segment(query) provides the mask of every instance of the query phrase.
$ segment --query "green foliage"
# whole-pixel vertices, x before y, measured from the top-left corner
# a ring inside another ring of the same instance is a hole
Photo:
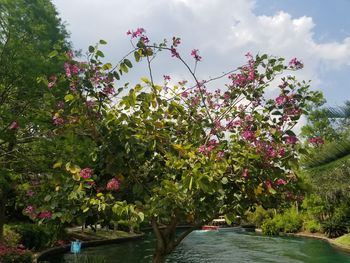
[[[275,235],[279,233],[280,232],[290,233],[294,233],[300,230],[302,226],[303,220],[303,219],[302,215],[297,212],[295,208],[291,208],[283,213],[284,214],[277,214],[275,217],[266,219],[263,223],[262,226],[262,230],[264,234],[269,235]]]
[[[337,244],[343,245],[350,246],[350,234],[345,234],[345,235],[338,237],[335,241],[336,245]]]
[[[306,219],[303,224],[303,228],[304,230],[309,232],[312,233],[321,232],[321,226],[319,222],[314,219]]]
[[[41,225],[26,223],[22,223],[24,224],[14,225],[10,228],[14,230],[21,235],[20,242],[24,246],[29,249],[39,250],[45,248],[50,247],[54,244],[56,240],[61,239],[65,237],[65,233],[63,229],[53,226],[45,225]]]
[[[263,234],[268,235],[278,235],[280,233],[281,229],[278,221],[270,218],[269,218],[265,220],[264,221],[261,227],[262,231]]]
[[[245,219],[247,223],[247,224],[251,224],[259,228],[261,227],[263,222],[269,218],[273,218],[274,213],[272,209],[265,209],[261,206],[257,206],[254,211],[249,210],[245,215]]]
[[[85,255],[77,255],[74,262],[77,263],[107,263],[106,259],[105,258],[101,256]]]
[[[347,228],[346,223],[337,219],[329,219],[321,223],[322,231],[330,238],[335,238],[347,233]]]
[[[21,235],[16,232],[8,225],[4,225],[4,241],[6,245],[11,247],[15,247],[20,244],[21,239]]]

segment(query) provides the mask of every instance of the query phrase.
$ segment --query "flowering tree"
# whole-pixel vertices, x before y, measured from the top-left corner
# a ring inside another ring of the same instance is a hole
[[[65,196],[80,209],[80,214],[96,213],[109,222],[128,217],[133,222],[139,222],[145,217],[152,225],[157,241],[153,262],[164,262],[166,256],[194,229],[220,215],[225,215],[227,222],[231,222],[252,205],[277,206],[280,199],[288,199],[297,179],[291,169],[297,162],[299,142],[292,129],[305,111],[308,102],[314,100],[316,93],[309,90],[308,82],[298,82],[293,76],[285,76],[278,84],[279,95],[275,98],[266,98],[265,89],[277,81],[276,77],[284,71],[300,70],[304,66],[299,60],[293,59],[285,66],[284,59],[262,55],[254,56],[248,53],[246,64],[221,76],[229,79],[224,89],[212,91],[207,86],[217,78],[199,81],[195,73],[197,64],[203,59],[196,48],[190,52],[195,62],[194,69],[189,66],[177,48],[181,40],[175,36],[169,43],[151,44],[143,28],[128,32],[133,41],[134,49],[128,54],[133,54],[136,61],[146,61],[150,77],[141,79],[141,83],[129,88],[127,84],[116,90],[120,75],[127,73],[133,64],[126,56],[114,67],[109,63],[102,63],[101,59],[104,55],[97,46],[89,48],[88,62],[81,63],[71,58],[65,65],[65,75],[56,77],[48,84],[53,91],[57,85],[66,85],[65,106],[53,113],[53,122],[57,133],[73,132],[91,141],[92,150],[87,153],[92,163],[80,163],[75,160],[58,160],[54,167],[61,171],[62,176],[55,183],[55,191],[45,198],[49,207],[50,201]],[[162,51],[170,53],[173,58],[182,61],[192,80],[172,84],[170,76],[164,76],[164,84],[158,85],[153,82],[152,64],[157,54]],[[194,226],[179,236],[175,234],[176,225],[186,222]],[[53,207],[57,218],[64,217],[59,206]],[[125,94],[119,101],[114,97]],[[34,217],[41,217],[35,212]]]

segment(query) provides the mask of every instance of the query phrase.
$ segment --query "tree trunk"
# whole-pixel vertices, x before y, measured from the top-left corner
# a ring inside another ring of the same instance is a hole
[[[151,262],[156,263],[164,263],[166,259],[166,255],[167,256],[164,251],[162,251],[157,248],[156,249],[156,250],[153,257],[153,261]]]

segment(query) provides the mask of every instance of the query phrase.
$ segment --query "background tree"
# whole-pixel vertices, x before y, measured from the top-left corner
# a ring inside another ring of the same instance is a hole
[[[48,87],[37,82],[37,77],[50,75],[54,72],[59,72],[63,63],[56,59],[49,59],[49,54],[55,49],[61,50],[68,47],[66,40],[67,34],[62,24],[52,3],[48,0],[0,0],[0,130],[0,178],[1,182],[0,193],[0,241],[2,238],[3,226],[5,219],[5,207],[9,190],[14,190],[13,179],[20,179],[34,171],[37,158],[43,153],[31,144],[38,138],[44,139],[43,135],[50,126],[52,100],[45,95]]]

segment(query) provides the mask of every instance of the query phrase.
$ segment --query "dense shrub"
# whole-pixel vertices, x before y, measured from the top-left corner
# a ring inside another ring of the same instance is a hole
[[[20,234],[19,234],[12,229],[11,228],[10,226],[6,225],[4,225],[4,240],[6,245],[12,247],[16,247],[19,243],[20,245],[21,238]]]
[[[281,230],[279,226],[278,227],[278,222],[275,220],[270,218],[266,218],[268,219],[265,219],[261,227],[262,229],[262,233],[266,235],[278,235]]]
[[[274,213],[273,214],[273,210],[267,210],[260,206],[256,207],[255,211],[250,211],[246,212],[245,217],[246,224],[253,225],[256,227],[260,228],[265,220],[268,218],[272,218]]]
[[[22,249],[23,248],[16,248],[4,246],[0,246],[0,262],[3,263],[32,263],[33,259],[32,257],[32,253],[30,251]]]
[[[279,232],[294,233],[300,230],[302,226],[303,220],[302,215],[298,214],[298,212],[293,208],[289,209],[285,213],[276,215],[275,217],[271,219],[272,218],[265,219],[262,225],[262,232],[267,235],[277,235]]]
[[[303,224],[303,228],[304,230],[309,232],[312,233],[320,232],[321,230],[321,226],[319,222],[313,219],[306,219]]]
[[[330,219],[325,221],[321,223],[322,229],[322,231],[325,233],[327,237],[331,238],[335,238],[347,233],[347,228],[345,222],[334,219]]]
[[[13,226],[12,227],[15,231],[21,235],[21,239],[20,241],[26,248],[31,249],[37,250],[49,247],[53,245],[58,239],[62,239],[64,232],[62,228],[48,225],[39,225],[27,223]]]

